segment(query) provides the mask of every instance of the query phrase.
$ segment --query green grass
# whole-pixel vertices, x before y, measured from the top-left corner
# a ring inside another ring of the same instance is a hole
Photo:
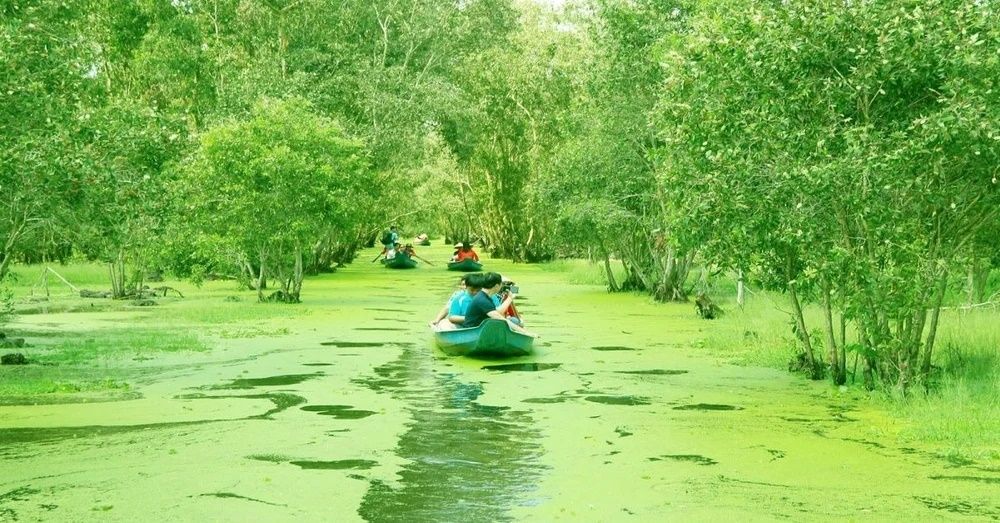
[[[706,330],[706,334],[699,344],[703,350],[730,363],[741,365],[750,365],[774,368],[786,368],[798,350],[792,331],[792,317],[779,296],[769,293],[759,293],[754,296],[748,296],[743,309],[737,306],[734,299],[715,297],[715,302],[726,311],[721,317],[712,321],[712,327]],[[807,310],[807,321],[814,325],[820,320],[819,311]]]
[[[98,332],[61,339],[49,347],[39,350],[37,356],[28,356],[42,363],[76,365],[91,363],[96,360],[147,357],[155,353],[165,353],[183,351],[204,351],[209,349],[192,333],[164,330],[130,329]]]
[[[5,285],[13,292],[16,312],[22,315],[70,313],[103,313],[103,317],[83,314],[68,327],[70,332],[30,327],[21,332],[12,328],[3,329],[10,337],[25,337],[32,346],[2,352],[23,352],[34,364],[25,366],[5,366],[0,369],[0,396],[10,398],[42,395],[63,396],[79,393],[119,392],[128,388],[128,381],[142,373],[143,362],[171,353],[209,350],[205,343],[195,332],[214,333],[225,338],[241,338],[287,334],[289,330],[262,324],[268,320],[307,313],[308,309],[280,304],[258,304],[256,293],[238,289],[234,281],[211,281],[199,288],[186,281],[170,281],[148,284],[152,286],[167,285],[180,291],[186,298],[157,298],[157,306],[135,307],[130,300],[82,298],[54,275],[48,275],[49,295],[38,284],[44,265],[13,266],[12,276]],[[51,265],[58,273],[80,289],[107,290],[109,286],[106,266],[94,263],[76,263],[63,266]],[[131,326],[108,328],[108,320],[120,314],[118,321]]]
[[[44,366],[29,365],[27,366],[0,366],[0,404],[23,403],[26,399],[33,403],[39,401],[41,395],[59,395],[98,392],[125,392],[131,389],[123,374],[115,372],[113,377],[106,369],[91,369],[78,367]]]
[[[33,339],[34,345],[16,349],[6,349],[0,352],[21,352],[30,360],[30,365],[0,367],[0,404],[5,401],[22,402],[24,398],[48,395],[62,396],[83,393],[119,393],[130,390],[129,382],[142,372],[133,362],[154,359],[160,354],[187,351],[204,351],[209,348],[195,335],[184,331],[140,329],[134,328],[102,330],[74,334],[26,333],[13,332],[14,337],[20,334]],[[58,401],[50,397],[42,401]]]
[[[928,394],[913,394],[905,398],[895,398],[887,402],[890,408],[908,422],[902,434],[915,440],[935,443],[946,457],[976,461],[987,459],[1000,460],[1000,312],[990,309],[980,309],[972,311],[950,310],[943,312],[938,337],[935,364],[940,367],[938,380]]]
[[[193,325],[209,325],[216,326],[229,323],[251,322],[302,314],[302,307],[289,307],[282,304],[258,304],[255,291],[240,290],[235,281],[209,281],[198,287],[187,281],[169,280],[146,283],[149,287],[168,286],[181,292],[186,297],[179,300],[173,292],[166,298],[156,298],[160,305],[142,309],[160,323],[174,326]],[[11,278],[6,285],[13,291],[16,311],[21,314],[73,312],[91,312],[136,310],[131,301],[94,298],[83,298],[53,275],[48,275],[49,295],[37,285],[45,265],[17,266],[11,268]],[[111,289],[106,265],[87,262],[62,265],[49,265],[76,287],[102,291]]]
[[[915,390],[903,398],[890,389],[863,396],[895,415],[901,425],[900,436],[905,440],[932,446],[943,457],[957,462],[1000,459],[1000,327],[1000,311],[986,308],[969,311],[949,309],[942,312],[933,363],[938,371],[928,391]],[[697,345],[700,350],[733,364],[786,369],[796,351],[786,295],[761,291],[749,296],[743,310],[735,305],[735,287],[723,282],[717,288],[712,298],[727,311],[722,318],[715,320]],[[822,318],[819,307],[806,307],[806,321],[810,329],[820,329]],[[860,383],[854,384],[848,377],[848,387],[860,387]],[[848,367],[853,366],[853,357],[848,355]],[[717,289],[731,289],[724,294]]]
[[[607,282],[603,265],[578,259],[560,259],[538,265],[547,272],[559,273],[568,281],[573,284],[584,285],[597,285],[606,286]],[[620,262],[612,260],[612,265],[616,278],[619,283],[624,279],[625,273]]]
[[[53,263],[46,265],[41,264],[27,265],[13,265],[10,270],[11,286],[16,290],[30,290],[35,286],[35,292],[44,294],[44,288],[40,286],[45,267],[49,267],[77,288],[86,288],[94,290],[110,289],[110,278],[107,265],[89,262],[74,262],[64,265]],[[72,289],[60,280],[55,274],[49,273],[47,277],[49,291],[53,294],[60,294],[75,293]]]

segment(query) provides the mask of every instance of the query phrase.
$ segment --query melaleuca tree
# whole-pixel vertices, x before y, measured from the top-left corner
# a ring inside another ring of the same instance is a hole
[[[735,1],[703,4],[686,38],[663,41],[660,55],[667,79],[661,91],[656,123],[666,143],[667,159],[661,172],[664,188],[676,204],[682,243],[702,248],[734,267],[752,267],[770,286],[785,289],[791,298],[799,334],[817,376],[822,371],[801,311],[801,299],[815,300],[823,305],[822,338],[833,379],[842,384],[846,375],[844,349],[853,345],[864,357],[867,382],[890,382],[904,388],[930,373],[938,315],[957,260],[984,227],[996,220],[1000,202],[995,167],[1000,151],[997,129],[1000,99],[994,95],[1000,72],[1000,15],[992,4],[944,0],[927,2],[861,3],[792,2],[775,4]],[[853,324],[857,340],[844,340],[846,329],[835,321],[839,312],[840,322]]]
[[[218,124],[201,135],[198,149],[179,167],[180,175],[175,191],[180,200],[179,218],[193,223],[202,233],[218,237],[239,249],[245,259],[252,260],[257,271],[259,299],[264,300],[262,281],[267,277],[278,281],[281,291],[275,299],[298,303],[308,257],[314,244],[332,229],[353,231],[365,216],[364,210],[374,205],[379,195],[377,186],[371,183],[362,145],[348,136],[336,121],[317,114],[308,102],[294,97],[287,100],[264,100],[247,118]]]

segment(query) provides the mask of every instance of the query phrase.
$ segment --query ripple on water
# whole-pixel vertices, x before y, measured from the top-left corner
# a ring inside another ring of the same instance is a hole
[[[696,404],[681,405],[679,406],[673,407],[673,410],[700,410],[723,411],[743,410],[741,407],[730,405],[720,404],[698,403]]]
[[[553,369],[560,367],[561,363],[517,363],[513,364],[489,365],[481,367],[485,370],[505,372],[520,371],[532,372]]]
[[[1000,518],[1000,512],[991,507],[985,505],[981,503],[972,501],[952,498],[937,499],[928,497],[915,496],[915,498],[929,508],[959,514],[971,516],[984,516],[995,520]]]
[[[624,346],[594,346],[590,349],[600,351],[634,351],[641,350],[636,348]]]
[[[204,493],[199,495],[199,497],[207,497],[230,498],[260,503],[273,506],[287,507],[287,505],[274,503],[229,492],[215,492],[211,493]]]
[[[946,480],[963,481],[980,482],[990,484],[1000,484],[1000,477],[993,477],[962,475],[932,475],[928,477],[933,480]]]
[[[309,405],[301,407],[302,411],[315,412],[320,415],[329,416],[339,419],[361,419],[376,414],[376,412],[367,410],[355,410],[351,405]]]
[[[544,404],[561,403],[565,402],[571,398],[567,396],[554,396],[550,397],[545,397],[529,398],[522,400],[523,403]]]
[[[697,464],[697,465],[708,466],[717,464],[718,462],[710,458],[699,455],[692,455],[683,454],[679,455],[663,455],[656,457],[646,458],[650,461],[660,461],[667,460],[691,462]]]
[[[398,360],[373,368],[372,374],[357,381],[406,403],[410,419],[404,432],[397,436],[395,455],[403,462],[391,484],[373,478],[357,512],[366,521],[452,521],[459,510],[464,521],[513,521],[510,510],[536,499],[534,492],[545,467],[539,462],[543,452],[540,443],[540,433],[531,413],[504,406],[486,405],[479,402],[485,390],[482,382],[462,380],[463,373],[440,372],[436,362],[427,358],[425,351],[401,351]],[[381,385],[382,380],[402,381],[401,385],[388,388]],[[428,372],[428,364],[433,365],[436,372]]]
[[[665,369],[648,369],[646,370],[616,371],[618,373],[636,375],[679,375],[688,373],[689,371],[685,370]]]
[[[198,393],[174,396],[176,399],[265,399],[270,401],[274,404],[273,408],[261,414],[248,417],[247,419],[269,419],[272,415],[283,411],[289,408],[306,403],[306,399],[297,395],[285,393],[270,393],[238,395],[207,395]],[[212,420],[207,420],[202,423],[212,422]]]
[[[284,386],[297,384],[324,375],[321,371],[313,374],[304,374],[282,375],[259,378],[241,378],[232,380],[227,384],[216,385],[209,387],[211,390],[248,389],[265,386]]]
[[[290,461],[289,463],[297,466],[303,469],[314,470],[345,470],[349,469],[360,470],[366,470],[378,465],[376,461],[360,459],[344,459],[346,460],[323,461]]]
[[[379,347],[385,346],[387,344],[383,342],[362,342],[340,341],[328,341],[326,342],[321,342],[320,345],[327,346],[332,346],[342,348],[356,348]]]
[[[599,396],[588,396],[584,398],[587,401],[604,404],[629,406],[646,405],[650,404],[649,398],[629,395],[618,396],[603,395]]]
[[[247,460],[248,459],[259,461],[263,461],[273,463],[281,463],[292,460],[291,458],[283,455],[277,454],[254,454],[246,456]]]

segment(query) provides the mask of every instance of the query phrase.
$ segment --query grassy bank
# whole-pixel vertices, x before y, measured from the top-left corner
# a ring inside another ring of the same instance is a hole
[[[900,419],[902,439],[934,445],[941,454],[958,461],[999,460],[1000,454],[1000,310],[985,308],[969,310],[950,308],[942,312],[934,361],[937,371],[934,382],[928,391],[916,391],[903,398],[889,390],[865,392],[849,376],[847,393],[864,395],[872,402],[880,405]],[[714,320],[700,344],[701,349],[733,364],[786,368],[797,351],[787,297],[777,293],[758,291],[748,295],[742,310],[735,304],[735,284],[729,280],[718,284],[712,297],[728,312],[720,319]],[[818,327],[822,318],[818,307],[806,309],[806,324]],[[854,357],[849,355],[848,368],[854,368]]]
[[[155,374],[158,363],[169,354],[208,351],[211,338],[251,337],[270,330],[259,325],[267,320],[302,313],[302,308],[292,308],[279,304],[257,304],[255,293],[238,290],[233,281],[212,281],[199,288],[182,281],[169,281],[150,285],[167,285],[180,291],[185,297],[157,298],[157,305],[140,307],[129,300],[79,298],[77,293],[53,274],[48,274],[48,289],[40,284],[43,266],[15,266],[7,285],[14,295],[15,321],[0,328],[9,338],[24,338],[29,345],[21,348],[0,349],[0,353],[21,352],[32,364],[0,366],[0,403],[55,402],[89,399],[96,397],[111,399],[130,396],[133,382],[145,375]],[[80,263],[53,267],[59,275],[78,288],[102,291],[109,288],[105,265]]]
[[[934,362],[937,372],[932,389],[902,397],[889,390],[867,392],[849,378],[847,389],[831,389],[831,394],[848,394],[861,397],[893,414],[899,421],[901,439],[934,446],[942,456],[957,462],[992,460],[1000,460],[1000,310],[993,308],[964,309],[953,307],[942,312]],[[697,346],[698,350],[731,364],[786,369],[798,351],[792,328],[793,322],[787,297],[783,294],[756,290],[748,291],[743,309],[736,305],[736,281],[721,277],[712,283],[710,297],[727,312],[720,318],[710,322]],[[547,270],[563,273],[573,283],[603,285],[605,281],[603,266],[576,260],[561,260],[547,265]],[[806,307],[806,324],[818,329],[823,318],[818,307]],[[950,296],[951,303],[962,303],[965,298],[960,292]],[[617,263],[614,267],[619,280],[625,275]],[[855,365],[853,354],[848,360],[849,369]],[[999,286],[995,274],[990,286]]]

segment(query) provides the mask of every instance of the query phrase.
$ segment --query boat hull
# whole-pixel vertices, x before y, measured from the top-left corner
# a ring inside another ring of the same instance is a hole
[[[534,337],[511,330],[506,321],[491,319],[483,322],[479,327],[473,328],[434,331],[435,340],[440,349],[447,354],[453,356],[463,356],[479,358],[499,358],[523,356],[532,353]]]
[[[394,258],[387,260],[383,260],[383,263],[386,268],[397,269],[411,269],[417,267],[417,261],[404,254],[397,254]]]
[[[471,259],[466,259],[461,261],[448,263],[447,269],[453,271],[473,272],[482,270],[482,264],[479,263]]]

